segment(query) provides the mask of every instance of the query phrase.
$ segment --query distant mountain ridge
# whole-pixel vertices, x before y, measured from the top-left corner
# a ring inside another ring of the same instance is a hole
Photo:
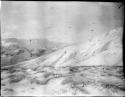
[[[5,38],[7,39],[2,39],[1,45],[2,51],[1,49],[2,56],[1,54],[2,59],[1,57],[2,63],[1,61],[2,66],[14,65],[15,64],[19,62],[25,61],[31,59],[35,58],[44,54],[50,53],[56,50],[65,46],[67,44],[62,43],[58,43],[52,42],[46,39],[25,39],[9,38]]]
[[[57,43],[59,42],[54,42],[50,41],[47,39],[22,39],[12,38],[8,38],[3,40],[4,41],[7,43],[8,42],[12,43],[16,43],[16,44],[21,46],[24,47],[30,48],[33,49],[42,48],[49,49],[54,48],[58,48],[62,47],[66,45],[65,43],[59,43],[61,42]]]

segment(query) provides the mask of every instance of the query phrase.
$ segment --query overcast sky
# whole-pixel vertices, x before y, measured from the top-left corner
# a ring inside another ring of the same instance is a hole
[[[28,38],[26,39],[35,38],[46,38],[53,41],[64,42],[76,42],[85,41],[99,34],[109,31],[118,27],[122,27],[123,25],[123,7],[119,9],[118,6],[121,4],[115,3],[109,3],[97,2],[99,3],[93,2],[65,2],[54,2],[26,1],[2,1],[2,38],[12,37],[21,38]]]

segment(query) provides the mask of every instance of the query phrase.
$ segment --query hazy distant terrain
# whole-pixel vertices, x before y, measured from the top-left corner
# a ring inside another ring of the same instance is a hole
[[[46,39],[29,39],[31,40],[25,39],[9,38],[5,38],[7,39],[2,39],[1,52],[1,66],[4,66],[13,65],[19,62],[25,61],[31,59],[38,57],[51,52],[55,51],[55,50],[60,48],[64,46],[64,44],[62,43],[55,43],[50,41]]]
[[[2,87],[1,91],[2,95],[21,96],[40,96],[45,95],[52,96],[61,96],[59,95],[66,96],[66,95],[73,96],[80,96],[78,95],[85,96],[124,96],[125,88],[123,72],[122,55],[122,28],[118,28],[111,31],[97,36],[83,44],[75,44],[67,45],[49,42],[42,42],[45,40],[34,40],[28,41],[24,43],[24,41],[16,40],[17,39],[6,40],[6,42],[15,43],[11,48],[11,45],[7,46],[3,46],[2,51],[2,57],[4,56],[6,57],[1,60],[5,60],[4,65],[1,69],[1,87]],[[37,46],[37,50],[45,49],[45,52],[35,56],[36,52],[33,56],[33,59],[28,60],[24,58],[31,58],[31,55],[26,49],[35,51],[34,50]],[[8,66],[9,61],[6,63],[9,57],[16,61],[14,64],[9,64],[12,66]],[[20,62],[16,60],[20,58]],[[45,43],[47,45],[42,45]]]

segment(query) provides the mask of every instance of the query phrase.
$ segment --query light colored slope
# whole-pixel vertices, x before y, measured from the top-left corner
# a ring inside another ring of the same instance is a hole
[[[79,64],[77,65],[79,66],[83,66],[81,65],[85,66],[100,65],[105,65],[114,66],[121,65],[117,63],[120,63],[122,60],[122,51],[120,49],[116,49],[114,50],[108,50],[103,52],[91,57],[88,59],[84,61]]]
[[[38,58],[30,60],[25,62],[19,63],[20,66],[26,68],[34,68],[40,66],[40,67],[47,66],[61,67],[73,65],[75,66],[79,66],[90,65],[88,66],[95,65],[118,65],[116,64],[120,61],[122,61],[122,47],[120,41],[122,37],[121,35],[122,31],[122,29],[120,28],[113,30],[108,33],[105,33],[93,38],[90,42],[89,40],[86,44],[72,45],[70,45],[68,46],[51,53],[46,55],[44,55]]]
[[[75,50],[74,49],[74,53],[76,52],[77,52],[76,56],[73,57],[75,58],[69,58],[70,60],[62,62],[60,62],[62,63],[57,65],[59,66],[70,66],[72,65],[77,66],[81,66],[88,65],[86,66],[99,65],[111,65],[109,66],[116,65],[114,66],[119,65],[121,64],[117,64],[122,62],[122,47],[121,40],[122,36],[120,36],[122,32],[122,30],[123,29],[119,28],[115,30],[110,31],[112,32],[106,33],[105,33],[94,38],[91,42],[87,42],[85,45],[81,45],[77,46]],[[73,54],[73,52],[71,52],[70,49],[67,55],[69,55],[66,57],[70,57],[71,54]],[[63,58],[62,60],[64,60]]]

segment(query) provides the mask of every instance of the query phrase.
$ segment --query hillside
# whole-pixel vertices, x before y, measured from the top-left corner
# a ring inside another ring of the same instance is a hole
[[[25,61],[27,60],[36,58],[44,54],[47,54],[52,52],[56,50],[57,49],[61,48],[66,44],[62,43],[55,43],[50,41],[46,39],[29,39],[31,40],[24,39],[10,38],[6,38],[8,39],[3,39],[1,42],[1,66],[4,66],[13,65],[19,62]]]
[[[89,41],[85,44],[74,44],[66,46],[62,48],[56,49],[54,52],[48,53],[42,56],[26,61],[20,62],[12,66],[8,66],[1,68],[2,70],[2,95],[27,96],[27,95],[38,96],[44,95],[47,96],[53,95],[54,96],[92,96],[124,96],[125,86],[124,82],[122,58],[122,42],[121,44],[122,36],[122,30],[123,29],[119,28],[106,33],[102,34],[95,37],[90,41]]]

